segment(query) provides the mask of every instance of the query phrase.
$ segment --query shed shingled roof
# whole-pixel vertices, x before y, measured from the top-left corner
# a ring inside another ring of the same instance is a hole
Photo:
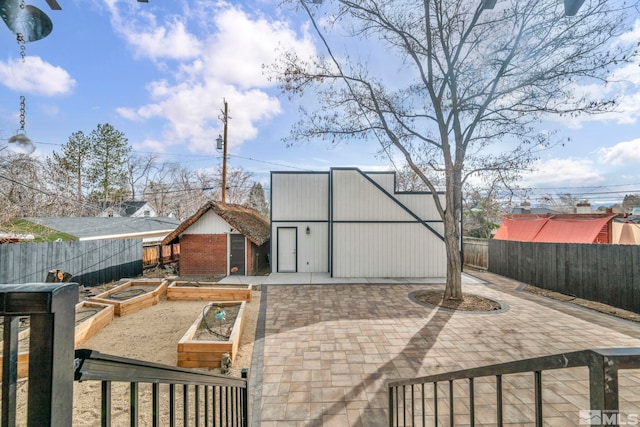
[[[168,244],[177,239],[179,235],[193,224],[208,211],[211,210],[255,244],[259,246],[270,240],[270,226],[269,221],[254,209],[242,205],[218,203],[210,201],[203,206],[193,215],[182,223],[171,233],[163,240],[163,244]]]

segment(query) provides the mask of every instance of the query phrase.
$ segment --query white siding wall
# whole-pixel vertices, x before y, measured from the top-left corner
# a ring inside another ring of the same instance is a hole
[[[228,234],[232,228],[226,221],[221,218],[213,211],[209,210],[181,234]]]
[[[283,174],[273,173],[271,193],[272,201],[271,213],[273,221],[286,220],[294,221],[315,220],[328,220],[328,173],[306,174]]]
[[[298,272],[328,272],[328,224],[316,222],[309,223],[305,222],[280,222],[276,223],[272,223],[271,229],[272,243],[271,258],[270,262],[272,267],[272,271],[276,272],[277,264],[277,228],[282,227],[297,227],[297,264]],[[310,227],[310,234],[306,234],[306,227]]]
[[[357,170],[333,169],[331,175],[333,234],[332,253],[334,277],[446,277],[446,255],[443,241],[408,212],[405,207],[424,220],[430,221],[430,227],[443,234],[443,227],[431,194],[395,194],[393,174],[370,174],[369,179]],[[277,261],[277,227],[297,227],[297,272],[327,272],[329,264],[329,225],[328,221],[329,197],[329,176],[323,173],[313,174],[286,174],[272,173],[272,243],[271,258],[272,271],[276,271]],[[311,232],[306,234],[307,226]]]
[[[386,190],[387,194],[356,170],[333,170],[332,180],[333,202],[333,277],[446,277],[446,256],[444,243],[437,235],[420,223],[404,208],[407,208],[421,219],[434,222],[428,224],[442,235],[443,227],[431,194],[396,194],[393,190],[393,174],[372,174],[368,176]]]
[[[396,198],[420,217],[424,219],[437,220],[442,220],[436,208],[434,199],[432,194],[395,194]],[[446,202],[444,194],[440,194],[439,198],[443,207],[444,207]]]
[[[366,173],[369,177],[375,181],[387,191],[391,194],[394,194],[395,190],[395,176],[393,172],[387,173]]]
[[[429,230],[421,224],[376,224],[357,223],[353,224],[334,224],[334,230],[333,277],[446,277],[446,257],[444,243]],[[433,227],[442,232],[441,223]]]
[[[375,186],[368,179],[356,170],[334,170],[332,179],[333,201],[333,221],[369,221],[373,220],[392,221],[400,221],[415,220],[412,216]]]
[[[145,203],[139,210],[132,215],[132,217],[157,217],[157,213],[156,212],[148,203]],[[149,211],[149,215],[145,215],[145,211]]]

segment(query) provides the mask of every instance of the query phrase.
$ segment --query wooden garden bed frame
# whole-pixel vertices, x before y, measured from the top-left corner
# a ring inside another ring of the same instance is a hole
[[[246,301],[224,301],[222,302],[215,302],[208,306],[206,310],[203,310],[178,343],[178,366],[187,368],[206,367],[215,368],[220,366],[222,358],[222,354],[228,353],[232,362],[237,354],[244,321],[244,312]],[[199,326],[208,311],[217,306],[224,307],[234,305],[240,305],[240,307],[233,326],[229,340],[225,341],[207,340],[196,340],[195,337]]]
[[[173,281],[167,288],[167,300],[177,300],[229,301],[242,301],[251,302],[252,284],[222,284],[213,282],[177,281]]]
[[[131,280],[110,290],[90,298],[89,301],[98,303],[114,305],[114,310],[116,316],[124,316],[155,305],[159,302],[161,296],[166,292],[168,285],[168,280]],[[142,286],[155,287],[153,291],[125,300],[114,300],[108,298],[113,294],[134,286]]]
[[[94,308],[98,310],[98,312],[75,326],[75,347],[77,348],[88,339],[107,325],[114,319],[115,313],[115,307],[111,304],[101,303],[85,300],[76,305],[76,310],[77,310],[83,307]]]

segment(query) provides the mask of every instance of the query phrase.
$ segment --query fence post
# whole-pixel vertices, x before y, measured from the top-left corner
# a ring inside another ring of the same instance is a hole
[[[0,290],[0,314],[5,315],[5,320],[22,316],[30,316],[30,328],[28,398],[28,426],[72,426],[73,405],[75,306],[78,301],[78,283],[73,283],[54,284],[3,285]],[[15,400],[3,399],[3,417],[12,412],[4,408],[15,408]],[[7,368],[3,368],[3,373],[8,372]]]

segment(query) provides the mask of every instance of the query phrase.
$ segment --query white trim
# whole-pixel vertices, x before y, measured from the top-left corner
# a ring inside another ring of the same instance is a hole
[[[97,236],[83,237],[78,239],[78,241],[103,240],[117,239],[132,238],[142,238],[146,236],[165,236],[172,232],[173,228],[168,230],[158,230],[146,232],[127,233],[123,234],[103,235]]]

